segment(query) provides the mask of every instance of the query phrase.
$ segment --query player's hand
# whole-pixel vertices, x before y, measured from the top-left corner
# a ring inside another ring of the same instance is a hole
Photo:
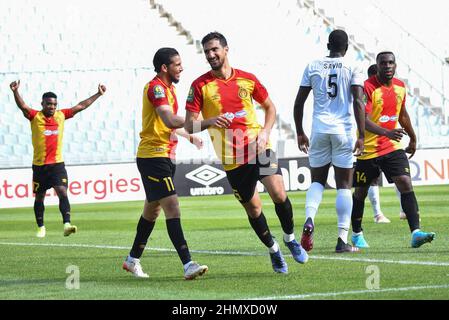
[[[20,80],[16,81],[13,81],[10,85],[10,87],[13,92],[17,91],[20,85]]]
[[[269,133],[267,130],[263,129],[261,129],[258,134],[257,139],[257,150],[258,154],[266,149],[268,143],[269,137]]]
[[[353,150],[354,156],[358,157],[359,156],[363,154],[364,150],[364,139],[362,138],[358,138],[356,141],[355,146]]]
[[[195,145],[198,150],[202,148],[203,146],[203,140],[201,138],[194,135],[190,135],[189,137],[189,141],[194,145]]]
[[[297,141],[300,152],[301,151],[307,154],[308,153],[309,145],[309,140],[306,134],[305,133],[297,135]]]
[[[410,141],[408,146],[405,150],[405,152],[410,154],[411,155],[407,158],[410,159],[414,156],[414,155],[416,151],[416,142],[412,141]]]
[[[104,85],[100,84],[98,86],[98,92],[101,96],[102,95],[106,92],[106,87]]]
[[[395,129],[387,131],[386,136],[390,139],[395,141],[400,142],[404,134],[406,134],[406,131],[402,128],[395,128]]]
[[[229,119],[223,114],[220,115],[211,119],[212,123],[211,125],[220,128],[227,128],[231,125],[232,121]]]

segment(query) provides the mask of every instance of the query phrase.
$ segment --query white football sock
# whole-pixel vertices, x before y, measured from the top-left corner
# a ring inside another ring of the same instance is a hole
[[[351,220],[352,206],[353,203],[351,189],[338,189],[337,191],[336,204],[337,216],[339,232],[339,237],[347,244],[347,238]]]
[[[277,242],[275,241],[273,246],[269,248],[269,252],[271,253],[275,253],[275,252],[279,251],[279,246]]]
[[[189,261],[189,262],[183,265],[184,270],[185,272],[192,263],[192,261]]]
[[[369,190],[368,191],[368,196],[372,206],[373,210],[374,217],[382,213],[380,206],[380,199],[379,190],[379,186],[370,186]]]
[[[290,234],[285,234],[284,232],[283,238],[285,242],[290,242],[294,240],[295,240],[295,236],[294,233]]]
[[[343,240],[344,243],[347,243],[348,241],[348,229],[340,228],[338,228],[338,237]]]
[[[400,208],[401,212],[404,212],[403,207],[402,209],[401,198],[401,194],[397,187],[396,186],[395,184],[394,187],[398,198],[399,200]]]
[[[306,220],[311,217],[313,224],[314,222],[315,216],[322,200],[322,196],[324,191],[324,186],[321,184],[317,182],[313,182],[309,188],[306,194],[306,201],[305,206]]]

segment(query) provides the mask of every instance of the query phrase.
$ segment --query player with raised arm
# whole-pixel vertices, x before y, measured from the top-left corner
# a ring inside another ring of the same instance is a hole
[[[46,229],[44,223],[44,202],[47,190],[53,187],[59,199],[59,209],[63,219],[64,229],[63,233],[65,237],[77,231],[77,227],[71,224],[71,208],[67,194],[68,180],[62,153],[64,125],[65,120],[70,119],[79,112],[87,108],[101,96],[106,92],[106,86],[99,84],[97,93],[71,108],[57,110],[58,103],[56,94],[52,92],[43,93],[41,105],[43,110],[38,111],[31,108],[25,103],[19,92],[20,80],[11,83],[10,87],[13,92],[16,104],[22,112],[25,117],[30,120],[32,135],[32,142],[34,151],[32,168],[33,172],[33,192],[35,193],[34,210],[38,230],[36,236],[42,239],[46,234]]]

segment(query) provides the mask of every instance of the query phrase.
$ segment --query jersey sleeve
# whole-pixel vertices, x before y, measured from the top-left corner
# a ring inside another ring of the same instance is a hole
[[[355,66],[352,73],[351,84],[351,86],[359,86],[364,87],[364,83],[365,79],[362,69],[358,66]]]
[[[148,86],[147,95],[147,96],[149,100],[153,105],[156,108],[163,105],[169,105],[168,96],[165,87],[159,84],[154,84],[156,85],[152,85]]]
[[[194,82],[191,86],[187,97],[186,104],[186,110],[191,112],[198,113],[201,111],[202,107],[202,101],[203,101],[201,88],[198,84]]]
[[[311,78],[310,79],[310,74],[309,69],[310,71],[310,65],[307,65],[304,70],[302,78],[300,85],[300,86],[305,87],[312,87]]]
[[[63,109],[59,110],[64,114],[66,120],[72,118],[74,115],[72,109]]]
[[[38,112],[37,110],[31,109],[30,110],[28,115],[28,119],[31,121],[32,121]]]
[[[254,100],[255,100],[260,104],[262,104],[268,97],[268,92],[264,85],[255,77],[254,76],[255,86],[254,84],[253,96]]]
[[[369,82],[365,80],[364,85],[364,90],[366,98],[365,112],[366,114],[370,114],[372,111],[372,97],[373,89]]]

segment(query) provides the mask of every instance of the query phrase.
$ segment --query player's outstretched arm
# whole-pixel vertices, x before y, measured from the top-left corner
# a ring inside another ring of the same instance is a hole
[[[71,108],[73,115],[74,115],[79,112],[86,109],[87,108],[93,103],[101,96],[105,94],[106,88],[104,85],[100,84],[98,86],[98,92],[92,96],[80,102],[75,106]]]
[[[187,139],[191,143],[197,147],[197,149],[201,149],[203,146],[203,141],[201,138],[189,133],[183,128],[180,128],[176,130],[176,134]]]
[[[27,118],[29,118],[29,116],[31,109],[24,101],[19,93],[18,88],[19,90],[20,84],[20,80],[16,81],[13,81],[10,85],[10,87],[13,92],[15,101],[20,110],[22,111],[23,115]]]
[[[296,129],[298,146],[300,150],[305,153],[308,153],[309,144],[309,140],[303,129],[303,122],[304,106],[308,96],[312,88],[308,87],[300,86],[295,100],[294,107],[294,118]]]
[[[409,159],[413,157],[416,151],[416,135],[413,128],[409,115],[405,108],[403,107],[400,112],[399,116],[399,120],[398,118],[400,124],[408,135],[410,139],[409,143],[410,144],[406,147],[405,152],[410,154]]]

